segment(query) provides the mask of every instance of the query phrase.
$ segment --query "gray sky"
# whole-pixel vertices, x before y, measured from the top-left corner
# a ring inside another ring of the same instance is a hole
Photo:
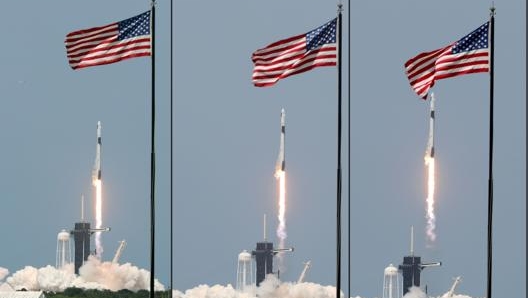
[[[307,259],[313,262],[306,280],[335,286],[336,130],[337,126],[336,67],[320,68],[286,79],[269,88],[254,88],[251,83],[251,52],[275,41],[312,30],[336,16],[336,1],[174,1],[174,289],[185,290],[201,284],[236,284],[236,258],[241,249],[251,250],[262,237],[262,216],[267,213],[269,237],[276,242],[277,187],[273,173],[279,145],[279,113],[285,107],[287,127],[287,244],[296,250],[287,256],[283,280],[296,281]],[[415,96],[404,74],[403,63],[418,53],[443,47],[470,32],[488,20],[490,3],[479,1],[370,1],[353,1],[351,9],[351,78],[344,67],[344,82],[350,79],[351,137],[351,295],[374,297],[382,295],[383,269],[391,263],[398,265],[409,251],[409,226],[415,225],[415,251],[425,261],[443,261],[442,267],[425,269],[421,279],[432,295],[446,292],[455,276],[463,276],[458,292],[477,297],[485,296],[488,160],[489,78],[485,73],[438,81],[434,89],[436,99],[437,241],[433,247],[425,246],[425,168],[422,161],[427,140],[429,104]],[[2,242],[0,265],[12,273],[28,265],[39,267],[55,263],[56,235],[62,228],[71,229],[80,216],[80,196],[83,192],[92,206],[91,172],[95,154],[95,127],[99,119],[103,127],[102,165],[104,205],[103,223],[113,230],[103,235],[104,259],[111,260],[121,238],[128,242],[121,261],[149,269],[150,137],[150,58],[132,59],[115,64],[72,71],[65,56],[64,37],[69,32],[122,20],[149,9],[149,1],[16,1],[5,2],[3,22],[3,53],[0,57],[0,126],[4,144],[0,149],[3,169],[0,173]],[[497,1],[495,52],[494,231],[494,296],[525,297],[526,204],[526,92],[525,1]],[[169,102],[170,2],[159,0],[157,7],[157,96],[156,149],[157,251],[156,275],[164,285],[169,286]],[[347,291],[346,220],[343,215],[343,289]],[[343,211],[346,216],[348,180],[345,137]],[[343,42],[347,43],[347,8],[345,4]]]

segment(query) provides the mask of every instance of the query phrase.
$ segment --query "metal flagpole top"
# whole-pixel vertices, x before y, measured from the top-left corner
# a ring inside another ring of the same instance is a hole
[[[494,1],[492,1],[492,6],[490,8],[490,17],[494,17],[495,15],[495,10],[496,10],[495,8]]]

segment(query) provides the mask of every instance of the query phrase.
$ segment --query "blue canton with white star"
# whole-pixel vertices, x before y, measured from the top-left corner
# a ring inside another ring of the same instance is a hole
[[[138,36],[146,35],[150,35],[150,11],[147,12],[125,20],[119,22],[118,25],[119,34],[118,35],[118,40],[124,40]]]
[[[309,51],[321,46],[322,45],[332,43],[336,43],[336,31],[337,17],[318,28],[307,33],[306,36],[306,51]]]
[[[453,54],[457,54],[463,52],[471,51],[475,50],[488,48],[488,34],[489,22],[487,22],[469,34],[462,38],[453,46],[452,51]]]

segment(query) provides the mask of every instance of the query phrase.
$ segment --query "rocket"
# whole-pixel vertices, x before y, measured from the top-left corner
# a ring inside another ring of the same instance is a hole
[[[430,104],[430,112],[429,131],[429,135],[426,153],[430,158],[434,158],[434,131],[435,113],[434,102],[435,100],[434,93],[431,93]]]
[[[276,172],[281,171],[285,171],[285,112],[284,107],[281,111],[280,124],[281,122],[281,128],[280,145],[279,154],[276,165]]]
[[[93,172],[92,175],[94,180],[101,180],[101,147],[102,143],[101,134],[101,122],[99,121],[98,120],[97,125],[96,133],[97,137],[96,150],[96,154]]]

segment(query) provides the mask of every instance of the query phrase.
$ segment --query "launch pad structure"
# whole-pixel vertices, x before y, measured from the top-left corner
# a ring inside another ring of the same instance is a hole
[[[254,256],[256,264],[256,285],[259,286],[261,282],[265,279],[266,275],[274,273],[273,270],[273,258],[277,253],[284,252],[293,252],[295,248],[278,248],[274,249],[274,246],[272,242],[268,242],[266,238],[266,216],[264,216],[264,241],[256,243],[256,249],[252,251],[252,256]]]
[[[91,228],[91,223],[84,221],[84,196],[81,196],[81,221],[74,224],[74,229],[69,231],[72,236],[73,234],[74,242],[74,270],[75,274],[79,274],[79,268],[87,261],[88,257],[91,253],[90,248],[90,238],[93,233],[98,232],[105,232],[110,231],[110,227],[95,229]]]
[[[403,280],[403,296],[407,293],[412,286],[420,287],[420,275],[422,270],[427,267],[441,266],[441,262],[423,263],[421,261],[421,256],[414,256],[414,238],[413,227],[411,227],[411,250],[409,256],[404,256],[402,264],[397,267],[402,272]]]
[[[84,263],[88,258],[91,253],[90,248],[90,238],[93,233],[98,232],[105,232],[110,231],[110,228],[92,229],[89,222],[78,222],[74,224],[74,229],[69,232],[72,234],[74,239],[74,262],[75,274],[79,274],[79,269]]]
[[[84,263],[87,259],[90,251],[90,237],[92,233],[89,222],[78,222],[74,224],[74,229],[69,232],[73,235],[74,241],[74,262],[75,274],[79,274],[79,269]]]

